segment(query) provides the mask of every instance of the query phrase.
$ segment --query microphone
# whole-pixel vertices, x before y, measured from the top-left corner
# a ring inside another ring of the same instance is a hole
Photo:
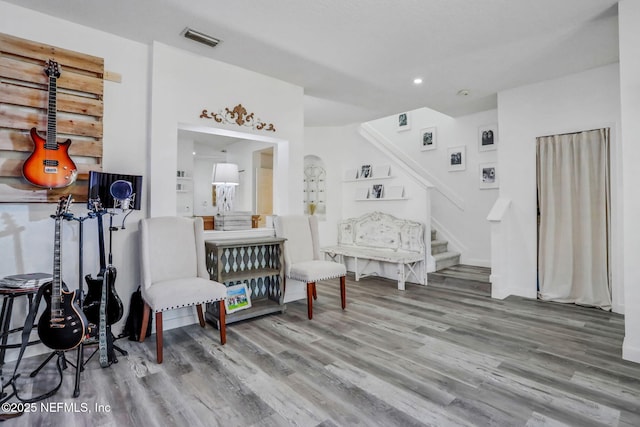
[[[124,180],[115,180],[111,185],[109,190],[111,195],[114,199],[114,208],[120,206],[124,210],[128,210],[132,199],[133,191],[132,183],[128,181]]]

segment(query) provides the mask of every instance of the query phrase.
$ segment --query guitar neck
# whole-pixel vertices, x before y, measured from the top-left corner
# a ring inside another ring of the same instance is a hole
[[[57,140],[56,122],[57,118],[56,116],[57,108],[57,78],[53,73],[49,77],[49,87],[47,121],[47,130],[45,148],[48,149],[58,149]]]
[[[54,256],[52,285],[51,308],[51,319],[58,319],[63,316],[61,306],[62,308],[61,299],[61,269],[60,265],[61,255],[61,246],[60,242],[61,238],[61,218],[56,218],[55,225]]]
[[[102,219],[103,213],[99,212],[97,213],[98,227],[98,240],[99,250],[100,270],[99,275],[103,275],[106,269],[105,245],[104,239],[103,218]]]

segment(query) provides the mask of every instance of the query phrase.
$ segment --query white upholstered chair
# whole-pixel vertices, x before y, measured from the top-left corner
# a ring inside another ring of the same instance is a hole
[[[141,257],[142,283],[141,290],[144,306],[140,342],[144,341],[151,311],[155,313],[156,327],[156,347],[158,364],[163,362],[162,313],[167,310],[196,305],[200,325],[205,328],[205,322],[202,305],[215,302],[219,303],[220,321],[220,338],[222,345],[226,343],[225,314],[224,300],[226,296],[226,285],[211,280],[206,268],[204,235],[202,218],[166,217],[159,217],[140,220]]]
[[[308,318],[312,320],[313,312],[313,300],[317,298],[316,281],[340,277],[341,301],[342,309],[346,308],[346,293],[345,286],[346,268],[343,264],[321,259],[319,247],[318,225],[316,216],[290,215],[288,216],[275,216],[274,221],[276,235],[287,239],[284,243],[284,254],[286,278],[298,280],[307,283],[307,296]]]

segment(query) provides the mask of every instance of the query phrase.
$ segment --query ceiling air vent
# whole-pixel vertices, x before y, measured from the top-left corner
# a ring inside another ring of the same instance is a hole
[[[194,30],[190,28],[186,28],[183,33],[184,37],[212,47],[217,46],[220,42],[220,40],[200,32]]]

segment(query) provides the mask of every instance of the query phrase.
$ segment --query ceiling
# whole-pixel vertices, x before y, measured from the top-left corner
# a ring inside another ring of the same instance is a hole
[[[98,1],[76,0],[3,0],[143,43],[157,41],[280,79],[305,88],[305,126],[336,126],[370,120],[421,107],[427,107],[455,116],[496,108],[498,91],[586,70],[618,61],[617,0],[242,0],[120,0]],[[211,48],[184,38],[180,35],[187,26],[222,40],[217,47]],[[415,76],[424,79],[421,85],[412,84]],[[457,94],[462,88],[470,92],[466,97]]]

